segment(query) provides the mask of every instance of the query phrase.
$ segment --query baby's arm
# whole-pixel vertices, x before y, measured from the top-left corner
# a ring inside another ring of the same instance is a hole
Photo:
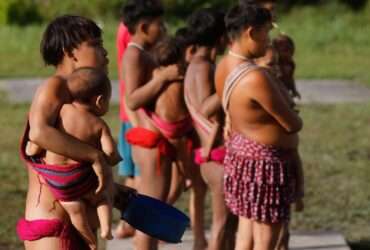
[[[101,135],[100,142],[102,150],[106,156],[108,163],[112,166],[113,166],[120,162],[122,159],[117,149],[116,143],[112,137],[111,133],[109,128],[103,120],[103,125]]]
[[[51,77],[44,84],[39,87],[32,102],[29,117],[30,130],[29,135],[29,139],[40,147],[75,160],[80,161],[91,162],[95,172],[97,174],[99,181],[98,192],[104,189],[107,176],[105,172],[105,167],[107,164],[103,155],[103,153],[90,145],[79,140],[67,134],[60,131],[55,127],[62,105],[70,101],[70,94],[65,82],[65,80],[58,77]]]

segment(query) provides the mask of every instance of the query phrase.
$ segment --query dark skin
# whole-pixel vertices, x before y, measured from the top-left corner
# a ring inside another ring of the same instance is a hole
[[[215,62],[217,47],[197,47],[186,73],[185,83],[188,88],[188,96],[193,106],[206,118],[213,121],[214,124],[223,124],[222,118],[223,114],[221,103],[214,86]],[[223,186],[223,169],[218,162],[209,161],[200,166],[201,176],[206,183],[210,190],[212,198],[212,217],[211,238],[207,249],[212,250],[220,250],[233,249],[234,246],[231,239],[235,238],[235,232],[232,225],[227,224],[230,218],[224,201]],[[196,128],[204,154],[206,155],[212,147],[222,144],[222,134],[219,126],[215,126],[215,131],[211,135],[206,133],[200,128]],[[195,205],[199,210],[203,209],[203,199]],[[197,242],[194,242],[194,249],[204,249],[204,245],[196,245]],[[193,228],[195,236],[202,232],[199,228]]]
[[[38,89],[32,102],[29,114],[30,130],[29,136],[31,141],[40,147],[78,161],[92,162],[95,173],[100,175],[99,180],[100,182],[99,191],[104,190],[112,181],[111,171],[110,167],[107,163],[106,157],[103,152],[86,143],[80,141],[55,128],[61,107],[67,103],[71,103],[71,99],[66,82],[66,78],[78,67],[95,67],[105,70],[108,62],[106,57],[107,53],[103,47],[101,39],[98,39],[86,41],[82,43],[70,53],[64,55],[63,59],[56,67],[55,73],[42,84]],[[52,193],[44,186],[45,182],[30,168],[28,168],[29,183],[27,195],[25,214],[25,219],[32,220],[42,218],[57,218],[64,222],[69,223],[68,215],[55,199]],[[25,246],[27,250],[34,250],[42,249],[59,250],[61,247],[60,239],[56,237],[50,237],[30,242],[25,242]],[[126,204],[127,198],[132,191],[124,187],[115,184],[114,188],[115,198],[115,206],[121,210]],[[98,226],[96,212],[94,207],[87,207],[87,212],[91,228],[95,231]]]
[[[136,29],[131,41],[144,48],[144,51],[134,46],[129,46],[126,51],[123,60],[123,78],[125,82],[126,98],[126,103],[128,108],[133,111],[137,119],[136,125],[150,130],[157,133],[160,133],[140,110],[142,108],[151,108],[155,104],[158,97],[164,88],[171,82],[179,80],[179,73],[177,65],[168,66],[154,71],[157,66],[148,52],[156,43],[163,33],[163,25],[162,18],[158,17],[149,22],[141,21],[136,25]],[[167,200],[170,188],[171,180],[171,160],[166,157],[162,157],[160,163],[161,174],[156,173],[157,166],[158,148],[150,149],[137,146],[132,146],[135,164],[140,167],[141,180],[138,189],[139,192],[163,201]],[[157,241],[153,238],[138,231],[135,235],[137,239],[135,243],[138,250],[148,250],[157,249],[158,245]]]
[[[237,85],[232,92],[229,104],[228,111],[230,119],[228,126],[231,130],[241,134],[254,141],[265,144],[283,148],[294,151],[298,145],[298,137],[297,132],[301,130],[303,124],[301,119],[291,107],[281,92],[278,84],[272,81],[266,74],[265,70],[257,69],[246,74],[239,79]],[[232,39],[230,49],[232,52],[245,58],[243,59],[229,55],[223,57],[217,67],[216,72],[216,89],[219,96],[222,97],[226,78],[232,71],[236,67],[247,60],[253,60],[264,55],[269,44],[269,38],[268,34],[271,27],[271,23],[267,23],[262,27],[256,28],[249,26]],[[270,250],[275,249],[280,232],[284,229],[284,223],[278,223],[274,224],[255,222],[239,215],[239,224],[238,233],[236,241],[236,249],[253,249]]]

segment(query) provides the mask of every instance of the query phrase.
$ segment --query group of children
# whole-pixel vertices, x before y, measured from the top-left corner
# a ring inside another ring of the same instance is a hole
[[[122,123],[117,150],[108,127],[100,117],[108,111],[111,88],[106,69],[106,52],[101,46],[100,29],[92,25],[90,30],[78,29],[86,21],[73,16],[60,17],[50,24],[44,35],[43,57],[46,63],[54,65],[58,71],[37,91],[29,116],[29,126],[22,147],[22,155],[31,170],[36,172],[41,184],[46,184],[90,249],[97,249],[97,244],[87,207],[96,208],[103,239],[111,239],[111,205],[123,209],[126,198],[136,192],[114,184],[110,167],[120,162],[119,172],[127,177],[125,184],[134,188],[139,192],[172,204],[176,201],[184,190],[190,189],[189,206],[194,237],[193,250],[216,249],[287,249],[289,212],[290,203],[297,202],[298,211],[303,209],[303,172],[298,150],[298,132],[302,126],[293,98],[299,97],[294,80],[294,43],[287,35],[280,35],[269,44],[268,33],[272,26],[274,1],[242,0],[226,14],[215,8],[198,9],[189,17],[185,27],[179,28],[174,36],[167,35],[163,20],[164,10],[161,0],[128,0],[122,9],[122,17],[117,38],[120,85],[120,116]],[[121,221],[116,230],[116,237],[135,236],[135,247],[139,250],[158,249],[157,240],[132,228]],[[206,241],[204,221],[206,188],[210,190],[212,201],[212,223],[210,240]],[[35,237],[29,237],[30,217],[18,222],[18,233],[21,239],[31,241]],[[57,34],[59,25],[71,26],[65,35],[76,41],[70,48],[64,47],[62,34]],[[59,141],[51,144],[39,132],[40,128],[49,129],[50,140]],[[253,225],[250,219],[268,227]],[[221,61],[217,65],[217,57],[222,56]],[[74,26],[81,33],[73,32]],[[39,114],[46,110],[45,116]]]

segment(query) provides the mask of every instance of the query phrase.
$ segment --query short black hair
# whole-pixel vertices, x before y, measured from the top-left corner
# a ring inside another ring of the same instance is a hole
[[[193,44],[194,43],[194,39],[191,32],[190,31],[187,27],[180,27],[175,33],[175,38],[177,42],[179,45],[180,46],[185,49],[187,47]]]
[[[85,103],[89,103],[93,97],[101,95],[107,98],[111,95],[111,84],[109,79],[107,75],[104,71],[91,67],[82,67],[75,70],[68,78],[68,87],[73,99],[80,102]]]
[[[162,16],[164,13],[164,9],[162,4],[160,0],[128,0],[126,4],[122,7],[121,12],[121,18],[123,22],[126,26],[131,34],[135,34],[137,24],[142,20],[149,21],[155,18]]]
[[[44,32],[40,46],[40,50],[43,60],[46,65],[51,65],[56,66],[62,62],[65,53],[71,53],[73,49],[77,48],[82,42],[95,39],[101,39],[102,32],[95,22],[87,18],[80,16],[66,15],[58,17],[51,21]]]
[[[287,35],[283,34],[279,34],[276,38],[273,39],[272,43],[275,48],[279,51],[281,47],[282,46],[286,46],[294,55],[295,49],[295,45],[293,39]]]
[[[180,73],[185,73],[186,67],[185,59],[184,56],[185,44],[181,42],[182,41],[176,39],[176,37],[167,37],[158,42],[158,43],[154,48],[152,52],[152,55],[154,60],[157,64],[159,66],[167,66],[175,64],[178,65]]]
[[[229,37],[232,40],[238,37],[245,28],[250,27],[257,27],[262,26],[272,21],[272,17],[270,12],[266,9],[261,7],[260,5],[251,3],[252,4],[240,4],[236,5],[230,9],[226,15],[225,19],[226,27]]]
[[[206,8],[195,11],[188,19],[188,28],[192,36],[194,45],[205,46],[211,47],[216,45],[221,37],[226,33],[226,29],[224,19],[224,13],[214,8]]]
[[[251,4],[257,4],[272,3],[277,3],[277,0],[239,0],[239,4],[248,4],[246,5]]]

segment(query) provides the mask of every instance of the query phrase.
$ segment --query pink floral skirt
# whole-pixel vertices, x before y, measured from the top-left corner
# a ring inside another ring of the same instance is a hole
[[[242,216],[256,221],[268,223],[278,223],[290,220],[290,204],[294,201],[295,197],[296,176],[294,166],[291,166],[291,151],[284,150],[273,146],[260,144],[247,138],[240,134],[234,133],[226,143],[226,156],[224,162],[224,187],[226,204],[235,215]]]

